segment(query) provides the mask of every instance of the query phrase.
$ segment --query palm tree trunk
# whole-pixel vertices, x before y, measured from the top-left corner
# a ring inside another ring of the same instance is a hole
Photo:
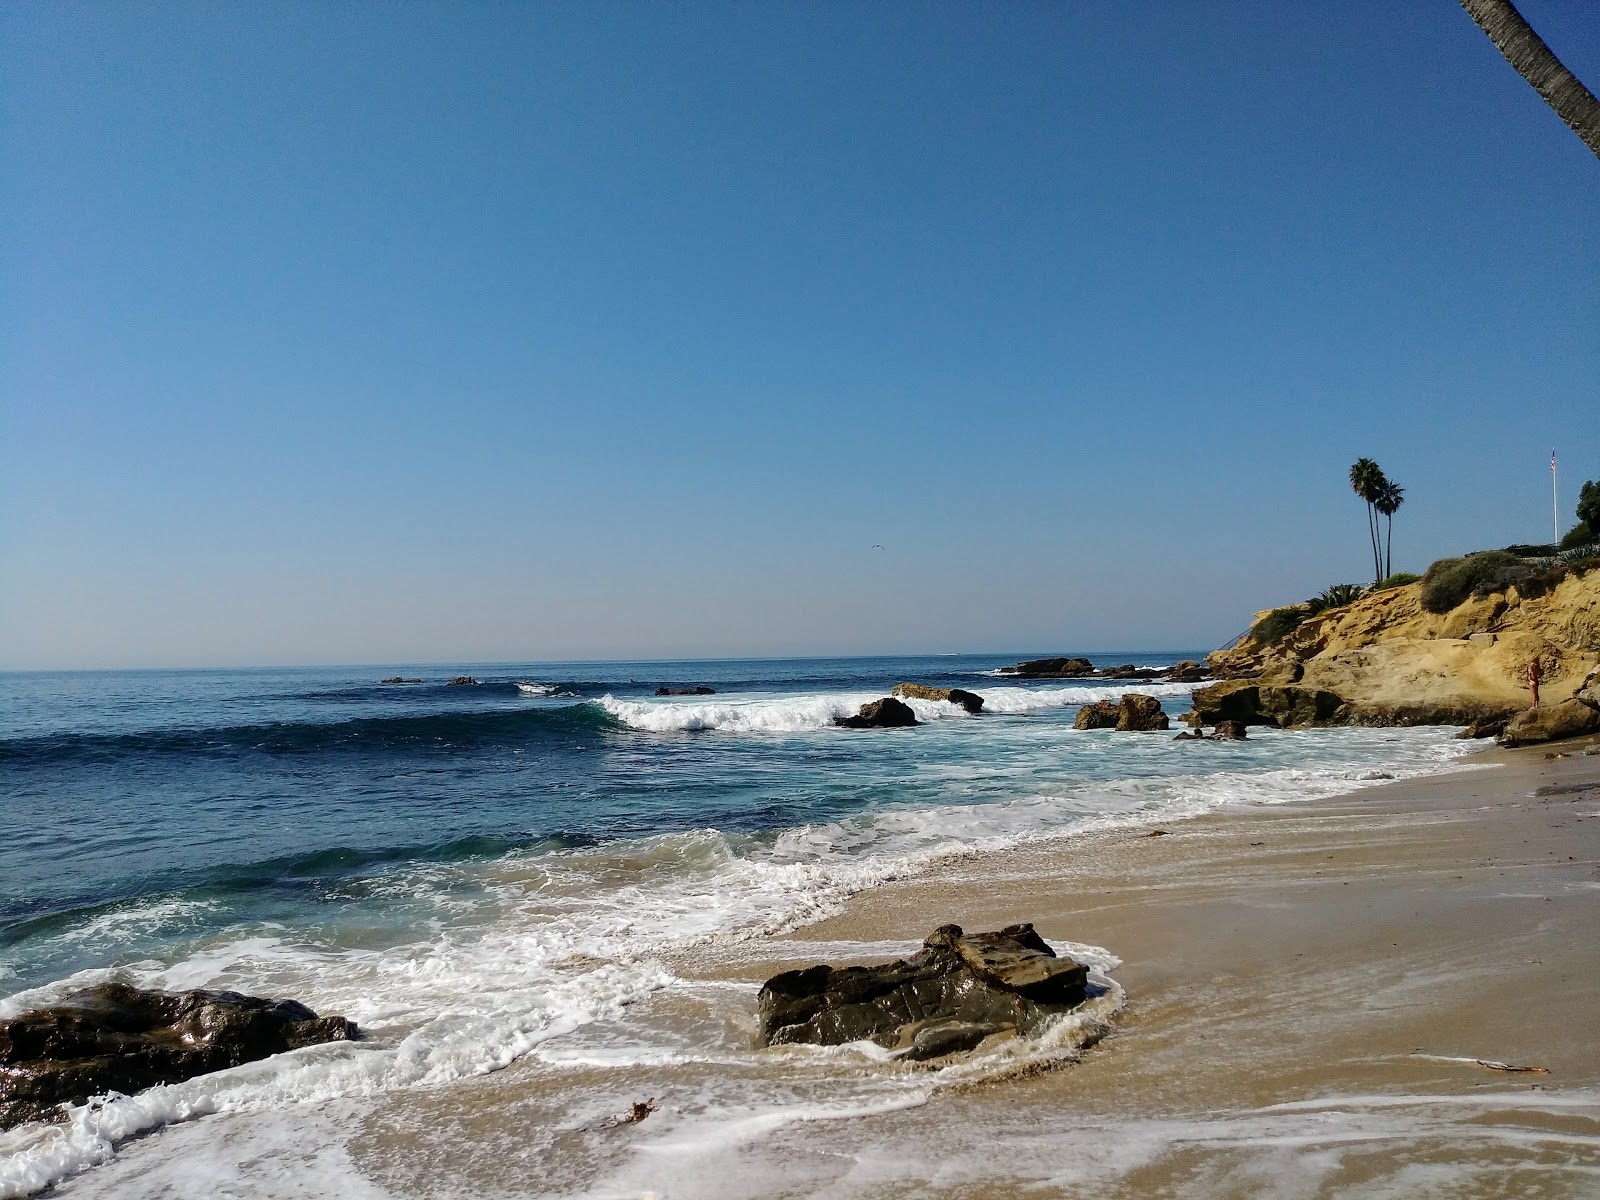
[[[1375,583],[1380,581],[1382,577],[1378,574],[1381,569],[1380,546],[1380,536],[1375,506],[1369,501],[1368,505],[1369,521],[1369,532],[1371,539],[1374,558]]]
[[[1463,7],[1510,63],[1596,155],[1600,157],[1600,101],[1560,61],[1526,21],[1510,0],[1459,0]]]
[[[1387,522],[1384,571],[1383,578],[1387,578],[1393,574],[1392,567],[1392,519],[1393,515],[1391,511],[1386,517]]]

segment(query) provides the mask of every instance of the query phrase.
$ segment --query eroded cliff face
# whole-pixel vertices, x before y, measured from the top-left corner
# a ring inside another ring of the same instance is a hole
[[[1293,684],[1334,693],[1350,704],[1349,719],[1390,708],[1420,711],[1457,708],[1468,713],[1488,707],[1519,708],[1528,705],[1527,670],[1534,660],[1541,666],[1541,698],[1550,703],[1569,698],[1600,658],[1600,570],[1569,576],[1545,595],[1522,597],[1515,588],[1466,602],[1442,616],[1422,609],[1419,583],[1380,592],[1309,619],[1275,646],[1261,647],[1248,641],[1208,656],[1208,663],[1219,678],[1253,678],[1268,684]]]

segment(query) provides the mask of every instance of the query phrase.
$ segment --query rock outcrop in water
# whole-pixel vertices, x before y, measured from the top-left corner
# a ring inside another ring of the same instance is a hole
[[[862,704],[856,716],[835,718],[835,725],[855,729],[892,728],[914,726],[919,723],[913,710],[901,700],[890,697]]]
[[[969,936],[956,924],[937,928],[914,957],[882,965],[836,968],[823,965],[783,973],[768,980],[758,997],[762,1042],[768,1046],[795,1043],[834,1045],[866,1039],[894,1051],[899,1059],[924,1060],[976,1048],[985,1038],[1004,1032],[1032,1036],[1056,1017],[1082,1003],[1087,994],[1087,968],[1068,957],[1058,955],[1027,923]]]
[[[1076,715],[1073,726],[1077,729],[1115,729],[1121,731],[1156,731],[1169,729],[1169,720],[1157,698],[1137,693],[1127,693],[1117,701],[1101,700],[1085,704]]]
[[[1136,693],[1130,693],[1122,696],[1118,704],[1118,718],[1115,728],[1120,731],[1166,731],[1169,727],[1169,720],[1158,699],[1150,696]]]
[[[897,697],[947,702],[958,705],[969,713],[976,714],[982,710],[985,701],[981,695],[959,688],[939,688],[907,682],[895,684],[891,694]]]
[[[1089,659],[1080,657],[1064,658],[1058,657],[1023,661],[1011,667],[1001,668],[1002,674],[1026,678],[1077,678],[1094,674],[1094,668]]]
[[[716,694],[716,690],[708,686],[701,685],[690,687],[678,687],[662,686],[655,689],[655,696],[660,697],[689,696],[703,696]]]
[[[478,681],[474,677],[468,676],[458,676],[447,681],[446,686],[464,686],[477,685]]]
[[[340,1016],[321,1017],[294,1000],[271,1000],[228,992],[194,991],[168,994],[111,982],[74,993],[57,1005],[0,1021],[0,1128],[53,1117],[62,1102],[83,1103],[93,1096],[111,1091],[129,1093],[231,1067],[304,1046],[357,1037],[356,1025]]]
[[[1083,705],[1079,710],[1074,720],[1074,728],[1080,730],[1115,729],[1121,712],[1117,703],[1110,700],[1099,700]]]

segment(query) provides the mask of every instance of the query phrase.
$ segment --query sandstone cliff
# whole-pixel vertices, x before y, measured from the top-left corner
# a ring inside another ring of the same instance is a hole
[[[1217,677],[1331,694],[1344,701],[1336,717],[1318,717],[1315,723],[1403,724],[1434,723],[1484,724],[1480,732],[1497,732],[1505,717],[1528,706],[1528,665],[1537,660],[1542,673],[1541,698],[1550,705],[1570,698],[1600,658],[1600,569],[1569,575],[1546,594],[1523,597],[1515,587],[1464,602],[1444,615],[1427,612],[1421,605],[1421,583],[1389,589],[1313,616],[1274,645],[1258,645],[1249,636],[1207,658]]]

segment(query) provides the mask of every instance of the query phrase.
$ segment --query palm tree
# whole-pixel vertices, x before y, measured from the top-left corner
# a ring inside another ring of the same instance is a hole
[[[1374,503],[1375,510],[1387,519],[1384,554],[1383,579],[1392,574],[1392,517],[1404,501],[1404,489],[1400,485],[1385,479]]]
[[[1353,491],[1366,502],[1370,540],[1374,560],[1375,582],[1382,581],[1377,516],[1375,505],[1387,481],[1376,461],[1362,457],[1350,468],[1349,481]]]
[[[1510,0],[1460,0],[1463,7],[1507,60],[1596,155],[1600,157],[1600,102],[1560,61],[1526,21]]]

